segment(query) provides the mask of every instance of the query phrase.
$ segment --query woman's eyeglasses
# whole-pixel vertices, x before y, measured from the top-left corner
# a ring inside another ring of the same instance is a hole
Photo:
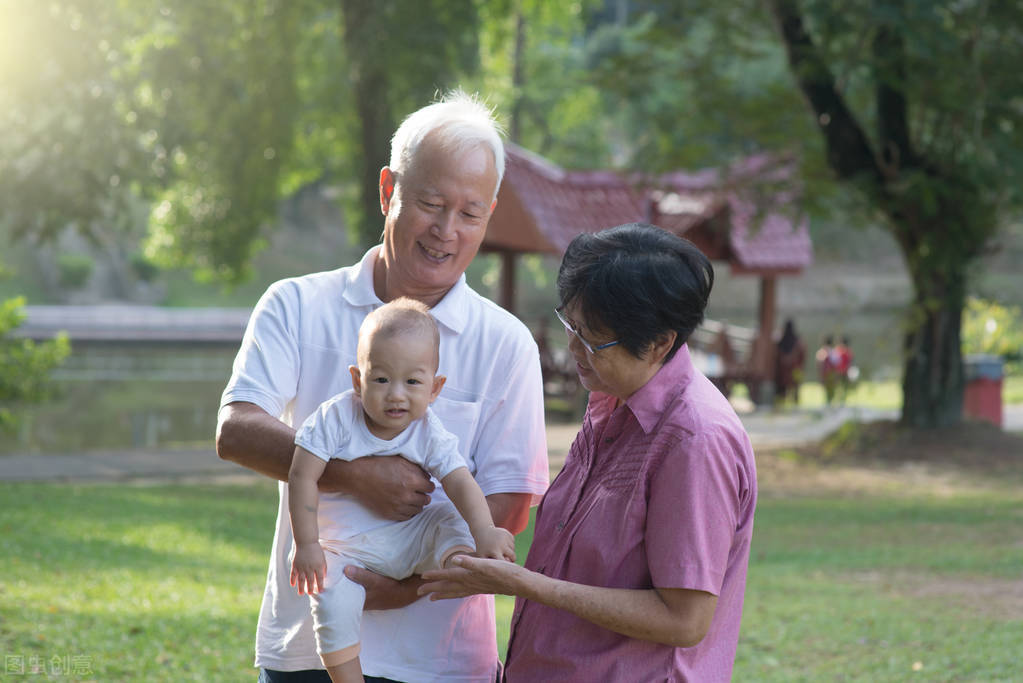
[[[619,344],[619,340],[612,341],[595,346],[591,345],[587,340],[583,338],[574,325],[569,322],[563,315],[559,307],[554,309],[555,314],[559,320],[564,326],[567,333],[577,338],[579,341],[590,354],[593,354],[600,350]]]

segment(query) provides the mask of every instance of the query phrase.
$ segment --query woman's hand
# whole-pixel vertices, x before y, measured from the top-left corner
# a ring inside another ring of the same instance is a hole
[[[429,595],[431,600],[458,598],[479,594],[495,594],[520,595],[533,573],[515,564],[504,560],[486,559],[457,554],[451,561],[453,568],[433,570],[423,573],[424,584],[419,587],[418,592],[420,596]]]

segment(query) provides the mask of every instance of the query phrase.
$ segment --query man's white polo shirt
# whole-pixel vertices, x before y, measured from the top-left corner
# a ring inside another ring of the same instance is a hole
[[[439,374],[447,375],[446,385],[432,407],[446,429],[459,437],[459,450],[485,494],[516,492],[532,493],[535,503],[547,488],[548,473],[539,354],[530,333],[518,319],[467,287],[464,276],[432,310],[441,334]],[[220,405],[249,401],[296,429],[322,402],[352,387],[348,366],[355,364],[358,329],[365,316],[383,303],[373,289],[373,266],[379,247],[374,247],[355,266],[280,281],[269,288],[254,309]],[[422,599],[403,609],[367,612],[363,621],[361,662],[364,674],[408,681],[493,681],[497,659],[492,596],[477,596],[471,599],[432,602]],[[308,596],[300,596],[289,584],[288,554],[292,544],[286,487],[282,482],[276,530],[257,634],[256,666],[280,670],[322,669],[313,638]],[[439,485],[432,497],[444,496]]]

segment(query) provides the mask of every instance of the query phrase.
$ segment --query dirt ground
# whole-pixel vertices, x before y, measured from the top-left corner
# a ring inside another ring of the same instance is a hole
[[[769,495],[782,494],[809,494],[822,491],[855,494],[909,487],[938,494],[972,488],[1001,487],[1023,483],[1023,436],[1005,432],[987,423],[968,422],[954,428],[935,430],[906,430],[890,420],[865,424],[848,423],[832,436],[818,443],[790,449],[757,450],[758,477],[762,491]]]

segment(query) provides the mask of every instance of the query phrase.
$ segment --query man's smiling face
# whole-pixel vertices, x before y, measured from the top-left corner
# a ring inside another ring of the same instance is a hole
[[[421,143],[407,171],[398,178],[386,168],[381,177],[382,208],[385,214],[383,254],[388,273],[388,296],[407,295],[424,301],[439,300],[458,280],[476,254],[482,242],[494,203],[497,175],[491,150],[480,145],[461,150],[445,150],[429,134]]]

